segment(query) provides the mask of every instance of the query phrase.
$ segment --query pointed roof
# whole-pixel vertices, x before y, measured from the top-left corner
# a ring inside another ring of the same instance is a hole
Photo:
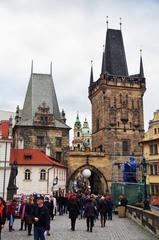
[[[109,74],[113,75],[128,76],[128,73],[127,64],[124,46],[122,34],[121,30],[109,29],[107,29],[106,39],[105,46],[105,58],[106,70]]]
[[[104,46],[103,44],[103,49],[102,62],[101,74],[104,74],[106,71],[105,56],[105,51]]]
[[[91,61],[91,67],[90,80],[90,87],[92,85],[94,81],[93,74],[93,61]]]
[[[61,115],[60,113],[55,89],[51,70],[50,71],[51,74],[47,74],[31,73],[30,80],[28,86],[26,95],[23,108],[21,112],[21,119],[18,125],[33,125],[33,121],[35,114],[38,110],[39,106],[41,106],[44,102],[49,108],[50,114],[53,114],[55,118],[55,126],[58,127],[69,128],[66,124],[61,122]]]
[[[79,114],[77,112],[76,122],[75,120],[74,128],[81,128],[81,123],[79,118]]]
[[[140,49],[140,74],[139,72],[140,77],[144,77],[144,72],[143,66],[142,55],[141,51],[142,53],[142,51]]]

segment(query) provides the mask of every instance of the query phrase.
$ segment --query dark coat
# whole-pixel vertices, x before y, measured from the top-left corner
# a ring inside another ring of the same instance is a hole
[[[33,211],[32,213],[34,224],[35,226],[39,227],[43,227],[47,230],[48,230],[50,226],[48,225],[50,224],[49,217],[49,211],[47,207],[43,205],[42,207],[37,206],[39,205],[34,205]],[[36,223],[34,220],[35,217],[39,219],[38,223],[37,221]]]
[[[94,204],[91,200],[87,200],[89,201],[86,203],[85,211],[84,215],[87,217],[94,217],[95,215],[95,209]]]
[[[25,210],[25,214],[26,220],[28,224],[32,224],[33,222],[32,216],[33,208],[34,204],[28,203],[26,206]]]
[[[79,213],[79,207],[76,201],[77,200],[70,200],[68,204],[69,218],[74,219],[76,219],[78,217]]]
[[[112,211],[113,209],[113,201],[110,199],[107,200],[107,205],[108,211]]]
[[[100,214],[106,214],[108,209],[108,205],[106,199],[102,199],[104,200],[100,200],[99,205],[99,210]]]

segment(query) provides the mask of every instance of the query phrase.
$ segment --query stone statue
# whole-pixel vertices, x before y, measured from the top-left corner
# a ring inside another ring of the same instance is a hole
[[[11,167],[11,169],[9,181],[7,191],[7,199],[9,200],[13,198],[13,195],[17,193],[17,189],[18,189],[16,185],[16,177],[18,173],[18,170],[17,163],[18,162],[14,161]]]

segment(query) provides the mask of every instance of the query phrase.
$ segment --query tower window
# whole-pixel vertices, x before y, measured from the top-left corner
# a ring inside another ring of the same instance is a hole
[[[155,127],[154,132],[154,134],[157,134],[157,129]]]
[[[122,150],[123,156],[128,156],[129,154],[129,141],[127,140],[123,140],[122,145]]]
[[[97,118],[96,121],[96,131],[99,131],[99,118]]]
[[[56,147],[61,147],[62,145],[62,138],[60,137],[56,137]]]
[[[80,132],[77,132],[77,137],[80,137]]]
[[[61,161],[62,153],[60,152],[56,152],[56,159],[59,161]]]
[[[42,136],[37,136],[37,145],[39,146],[43,146],[44,144],[44,137]]]

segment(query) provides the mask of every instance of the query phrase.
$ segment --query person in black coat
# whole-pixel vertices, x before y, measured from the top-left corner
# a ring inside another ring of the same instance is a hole
[[[3,199],[4,198],[0,198],[0,240],[1,240],[1,230],[3,229],[6,219],[6,205]]]
[[[87,202],[85,208],[84,216],[86,217],[87,221],[87,231],[89,231],[89,229],[91,233],[94,225],[95,211],[95,207],[93,202],[91,198],[89,197],[87,200]]]
[[[104,196],[102,196],[99,202],[99,210],[101,218],[101,227],[105,227],[106,222],[107,214],[108,209],[107,202]]]
[[[44,205],[48,208],[49,212],[49,225],[47,231],[47,236],[50,236],[50,219],[52,216],[52,206],[50,202],[48,197],[45,197]]]
[[[47,207],[45,206],[44,205],[44,200],[42,196],[41,196],[37,198],[37,205],[34,206],[32,214],[34,223],[34,240],[45,240],[45,232],[48,230],[49,226],[49,211]]]
[[[29,236],[33,235],[31,233],[32,229],[32,225],[33,221],[32,216],[33,208],[35,204],[34,205],[33,199],[34,198],[30,197],[26,205],[25,211],[25,215],[27,223],[28,229],[28,234]]]
[[[69,200],[68,205],[69,217],[71,220],[71,230],[74,231],[75,231],[75,226],[76,220],[80,212],[79,211],[79,207],[76,200],[76,196],[71,196]]]

